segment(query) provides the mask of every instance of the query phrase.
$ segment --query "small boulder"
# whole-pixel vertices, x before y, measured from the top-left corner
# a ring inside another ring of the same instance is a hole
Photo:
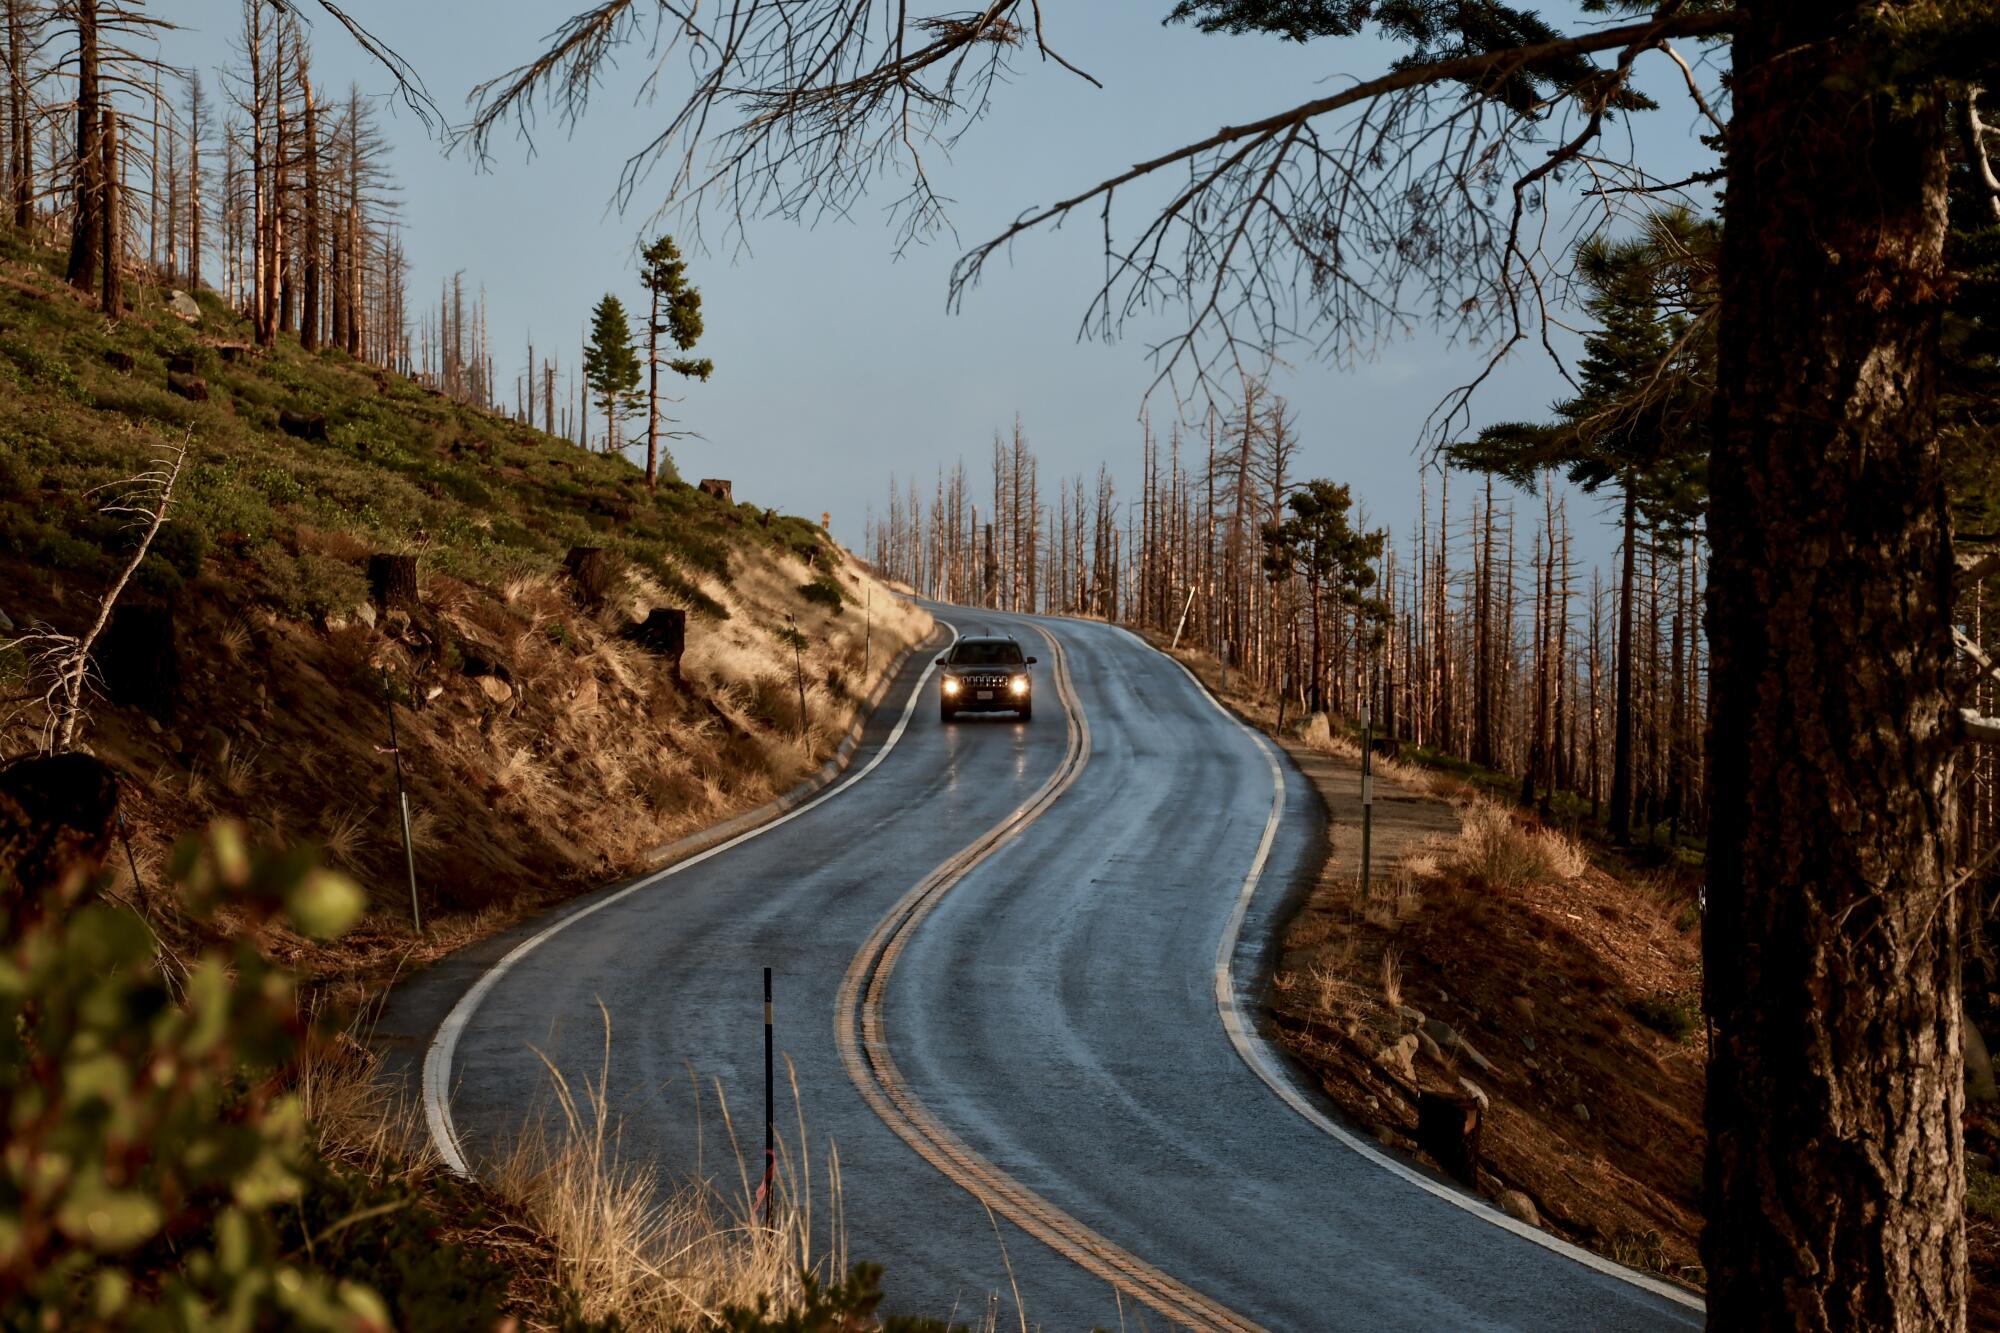
[[[225,732],[212,724],[202,729],[201,740],[204,756],[211,762],[218,765],[227,762],[233,749],[233,739]]]
[[[514,691],[511,685],[497,677],[491,675],[476,677],[476,684],[483,694],[495,704],[505,704],[513,699]]]
[[[1423,1026],[1423,1031],[1435,1041],[1440,1048],[1471,1064],[1482,1073],[1491,1073],[1493,1068],[1490,1062],[1449,1024],[1437,1019],[1430,1019]]]
[[[200,306],[189,293],[181,290],[172,290],[169,295],[167,306],[170,313],[189,324],[199,323],[201,316]]]
[[[1516,1220],[1532,1226],[1540,1226],[1538,1211],[1532,1199],[1519,1190],[1509,1189],[1503,1191],[1498,1197],[1496,1202],[1502,1212]]]
[[[1382,1048],[1376,1056],[1376,1063],[1407,1081],[1415,1081],[1414,1059],[1419,1047],[1419,1039],[1415,1033],[1404,1035],[1395,1042]]]
[[[1515,1015],[1524,1023],[1533,1023],[1535,1016],[1533,1001],[1529,996],[1517,994],[1510,999],[1509,1004]]]
[[[1588,1123],[1592,1119],[1588,1106],[1581,1102],[1573,1104],[1572,1112],[1580,1122]]]
[[[2000,1099],[2000,1086],[1996,1086],[1995,1072],[1989,1050],[1976,1026],[1969,1019],[1962,1024],[1966,1098],[1974,1102],[1993,1102]]]
[[[12,632],[16,627],[15,623],[6,614],[4,610],[0,610],[0,632]]]
[[[1470,1080],[1460,1076],[1458,1083],[1468,1096],[1472,1097],[1478,1104],[1483,1112],[1490,1108],[1490,1096]]]
[[[1417,1035],[1422,1054],[1436,1063],[1442,1065],[1447,1062],[1444,1051],[1428,1032],[1420,1030]]]
[[[1406,1022],[1421,1028],[1426,1023],[1426,1017],[1422,1011],[1406,1004],[1398,1003],[1395,1007],[1397,1014]]]

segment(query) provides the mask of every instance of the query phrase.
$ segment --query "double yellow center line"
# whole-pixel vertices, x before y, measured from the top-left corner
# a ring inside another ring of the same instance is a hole
[[[884,1017],[886,994],[893,968],[907,940],[946,893],[1031,824],[1075,783],[1090,756],[1090,728],[1075,694],[1064,649],[1052,634],[1039,630],[1051,647],[1057,691],[1068,719],[1066,755],[1054,774],[1025,802],[909,890],[876,926],[844,974],[836,1006],[836,1044],[847,1072],[869,1106],[888,1127],[942,1173],[989,1208],[1072,1261],[1178,1325],[1192,1329],[1263,1333],[1259,1326],[1137,1258],[1007,1175],[959,1140],[912,1092],[892,1057]]]

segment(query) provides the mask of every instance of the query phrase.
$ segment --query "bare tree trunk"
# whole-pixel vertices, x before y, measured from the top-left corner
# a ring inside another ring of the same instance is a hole
[[[659,391],[659,363],[658,338],[661,331],[660,291],[656,287],[651,293],[651,310],[648,326],[647,359],[649,379],[648,388],[648,413],[646,451],[646,474],[648,489],[657,490],[659,428],[660,424]]]
[[[318,350],[321,330],[321,289],[324,246],[320,218],[321,192],[320,151],[318,111],[310,77],[304,70],[304,58],[301,54],[301,80],[304,100],[302,153],[304,182],[303,213],[303,286],[299,328],[302,348],[309,352]]]
[[[1638,524],[1634,479],[1628,475],[1624,480],[1623,528],[1615,672],[1614,734],[1609,812],[1610,833],[1615,840],[1622,841],[1629,835],[1632,812],[1634,717],[1634,613],[1636,586]]]
[[[100,310],[107,318],[118,319],[124,314],[122,278],[123,218],[124,199],[119,180],[119,134],[114,113],[108,106],[102,110],[100,141],[102,156],[100,172],[102,183],[102,254],[103,276],[100,297]]]
[[[67,283],[83,291],[93,291],[103,264],[104,240],[104,203],[103,152],[100,140],[102,108],[99,61],[99,13],[97,0],[76,0],[75,25],[78,40],[75,118],[77,128],[74,163],[71,244],[67,270]]]
[[[25,229],[32,225],[34,218],[34,141],[28,59],[29,30],[27,0],[5,0],[8,42],[11,205],[15,227]]]
[[[1952,558],[1935,420],[1937,322],[1947,290],[1945,89],[1886,89],[1851,72],[1870,63],[1878,6],[1855,0],[1763,0],[1742,10],[1734,41],[1726,232],[1722,255],[1708,615],[1713,693],[1704,985],[1715,1032],[1708,1068],[1705,1261],[1711,1326],[1732,1328],[1964,1330],[1968,1312],[1963,1196],[1960,912],[1947,858],[1954,737],[1948,691]]]

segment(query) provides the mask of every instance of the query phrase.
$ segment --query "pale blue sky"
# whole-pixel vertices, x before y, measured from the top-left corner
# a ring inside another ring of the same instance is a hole
[[[752,224],[749,254],[695,255],[691,274],[703,293],[714,379],[688,388],[680,415],[706,438],[676,445],[683,475],[733,477],[738,497],[803,514],[831,511],[837,536],[858,544],[867,506],[881,509],[889,474],[927,478],[962,454],[976,472],[1017,412],[1041,459],[1045,482],[1110,461],[1127,496],[1136,494],[1141,399],[1153,376],[1144,348],[1171,324],[1133,325],[1119,343],[1076,342],[1077,324],[1102,270],[1090,225],[1030,237],[952,316],[945,312],[946,274],[963,247],[994,233],[1018,212],[1216,129],[1317,95],[1325,79],[1381,72],[1386,53],[1371,42],[1286,43],[1267,38],[1209,36],[1159,23],[1169,0],[1043,0],[1058,48],[1106,84],[1101,92],[1054,66],[1023,59],[1018,76],[940,174],[958,232],[894,259],[895,236],[872,200],[847,220],[808,229],[780,222]],[[486,171],[443,152],[409,112],[384,103],[413,269],[412,304],[422,306],[456,268],[487,292],[502,384],[522,367],[528,335],[572,365],[586,310],[607,289],[638,305],[632,244],[658,200],[643,193],[624,216],[609,205],[623,159],[649,138],[664,108],[633,105],[631,79],[614,77],[574,137],[545,121],[534,156],[507,139]],[[1351,369],[1309,361],[1272,378],[1296,406],[1304,434],[1300,472],[1352,483],[1373,517],[1407,534],[1415,513],[1417,433],[1442,392],[1467,378],[1479,355],[1427,334],[1395,342]],[[345,0],[345,8],[416,65],[439,104],[459,118],[471,86],[524,60],[583,0]],[[167,39],[170,59],[212,73],[229,59],[237,0],[178,0],[157,6],[185,28]],[[1662,174],[1703,161],[1674,67],[1658,58],[1647,82],[1666,105],[1640,131]],[[1544,356],[1519,353],[1476,401],[1480,422],[1539,413],[1563,386]],[[387,92],[388,81],[328,18],[314,23],[318,83],[333,91],[355,78],[366,92]],[[1593,501],[1571,506],[1582,555],[1611,549]],[[1171,404],[1154,401],[1154,420],[1171,415]]]

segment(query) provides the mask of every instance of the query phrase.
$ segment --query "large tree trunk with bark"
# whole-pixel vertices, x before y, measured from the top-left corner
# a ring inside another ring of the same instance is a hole
[[[1708,1077],[1707,1227],[1703,1239],[1711,1328],[1963,1330],[1967,1282],[1962,1212],[1959,906],[1950,888],[1948,787],[1953,743],[1947,692],[1951,558],[1936,438],[1934,356],[1943,291],[1946,182],[1942,93],[1905,88],[1901,107],[1876,91],[1857,0],[1774,0],[1743,9],[1735,45],[1711,527],[1712,811],[1705,947],[1706,1002],[1715,1027]]]

